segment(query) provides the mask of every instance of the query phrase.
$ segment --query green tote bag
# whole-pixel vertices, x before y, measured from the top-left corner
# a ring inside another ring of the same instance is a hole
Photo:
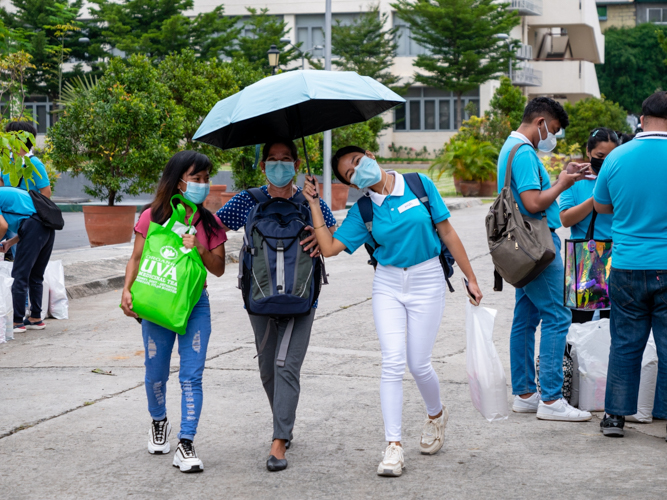
[[[197,248],[187,249],[183,246],[182,238],[172,231],[175,222],[184,220],[184,210],[182,206],[174,207],[174,200],[177,199],[189,206],[193,213],[189,220],[185,221],[188,226],[192,224],[197,207],[180,195],[174,195],[171,200],[173,213],[165,227],[151,221],[144,246],[137,277],[131,288],[133,310],[139,317],[182,335],[186,333],[187,322],[193,309],[201,297],[207,272]]]

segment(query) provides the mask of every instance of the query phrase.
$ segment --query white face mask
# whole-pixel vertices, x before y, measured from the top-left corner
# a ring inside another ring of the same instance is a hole
[[[555,135],[549,131],[546,119],[544,123],[546,130],[547,134],[545,138],[542,140],[541,127],[538,126],[538,132],[540,140],[537,146],[538,150],[545,152],[550,152],[554,150],[557,144],[557,139]]]

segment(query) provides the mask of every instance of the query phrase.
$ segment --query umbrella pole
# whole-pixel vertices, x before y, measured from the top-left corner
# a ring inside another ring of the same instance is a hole
[[[302,143],[304,151],[305,158],[306,160],[307,170],[308,176],[312,177],[312,174],[310,168],[307,150],[306,145],[305,138],[306,137],[302,136]],[[316,180],[314,179],[313,178],[312,183],[315,187],[316,183]],[[315,198],[319,197],[316,193]]]

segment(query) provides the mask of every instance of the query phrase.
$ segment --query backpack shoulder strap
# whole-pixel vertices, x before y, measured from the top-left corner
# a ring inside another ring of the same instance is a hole
[[[511,180],[512,164],[515,156],[518,150],[523,146],[530,145],[522,141],[521,143],[515,145],[510,152],[508,156],[506,168],[505,182],[504,186],[508,188],[511,184]],[[540,174],[540,180],[541,178],[541,174],[538,169],[538,174]]]
[[[252,198],[258,203],[262,203],[268,201],[269,197],[259,188],[250,188],[246,190]]]
[[[424,205],[431,215],[431,209],[428,195],[426,191],[422,180],[418,173],[408,173],[403,175],[405,181],[408,185],[410,189],[415,195]]]
[[[303,191],[299,191],[297,194],[292,197],[291,201],[296,204],[299,205],[304,204],[308,205],[308,203],[304,195],[303,196]]]
[[[372,234],[373,214],[372,200],[367,196],[362,196],[357,202],[360,214],[365,225],[368,231]]]

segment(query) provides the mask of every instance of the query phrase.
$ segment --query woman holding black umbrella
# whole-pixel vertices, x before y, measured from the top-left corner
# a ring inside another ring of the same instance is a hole
[[[426,404],[427,413],[419,445],[422,454],[435,454],[443,447],[448,411],[441,403],[439,381],[431,363],[431,355],[444,310],[447,285],[439,257],[443,241],[469,282],[469,291],[477,303],[481,302],[482,294],[462,243],[448,220],[450,214],[432,181],[426,176],[419,176],[429,200],[431,213],[410,188],[403,175],[381,169],[371,153],[355,146],[349,146],[339,150],[332,159],[332,171],[341,182],[365,191],[372,201],[373,220],[371,233],[362,217],[358,202],[350,210],[341,226],[333,235],[324,229],[326,225],[319,207],[317,187],[309,182],[305,183],[304,194],[310,204],[315,232],[321,253],[326,257],[334,256],[344,251],[351,253],[365,243],[373,244],[377,266],[373,286],[373,314],[382,352],[381,403],[388,445],[377,471],[380,476],[400,476],[404,467],[404,456],[401,441],[402,401],[402,379],[407,363]]]

